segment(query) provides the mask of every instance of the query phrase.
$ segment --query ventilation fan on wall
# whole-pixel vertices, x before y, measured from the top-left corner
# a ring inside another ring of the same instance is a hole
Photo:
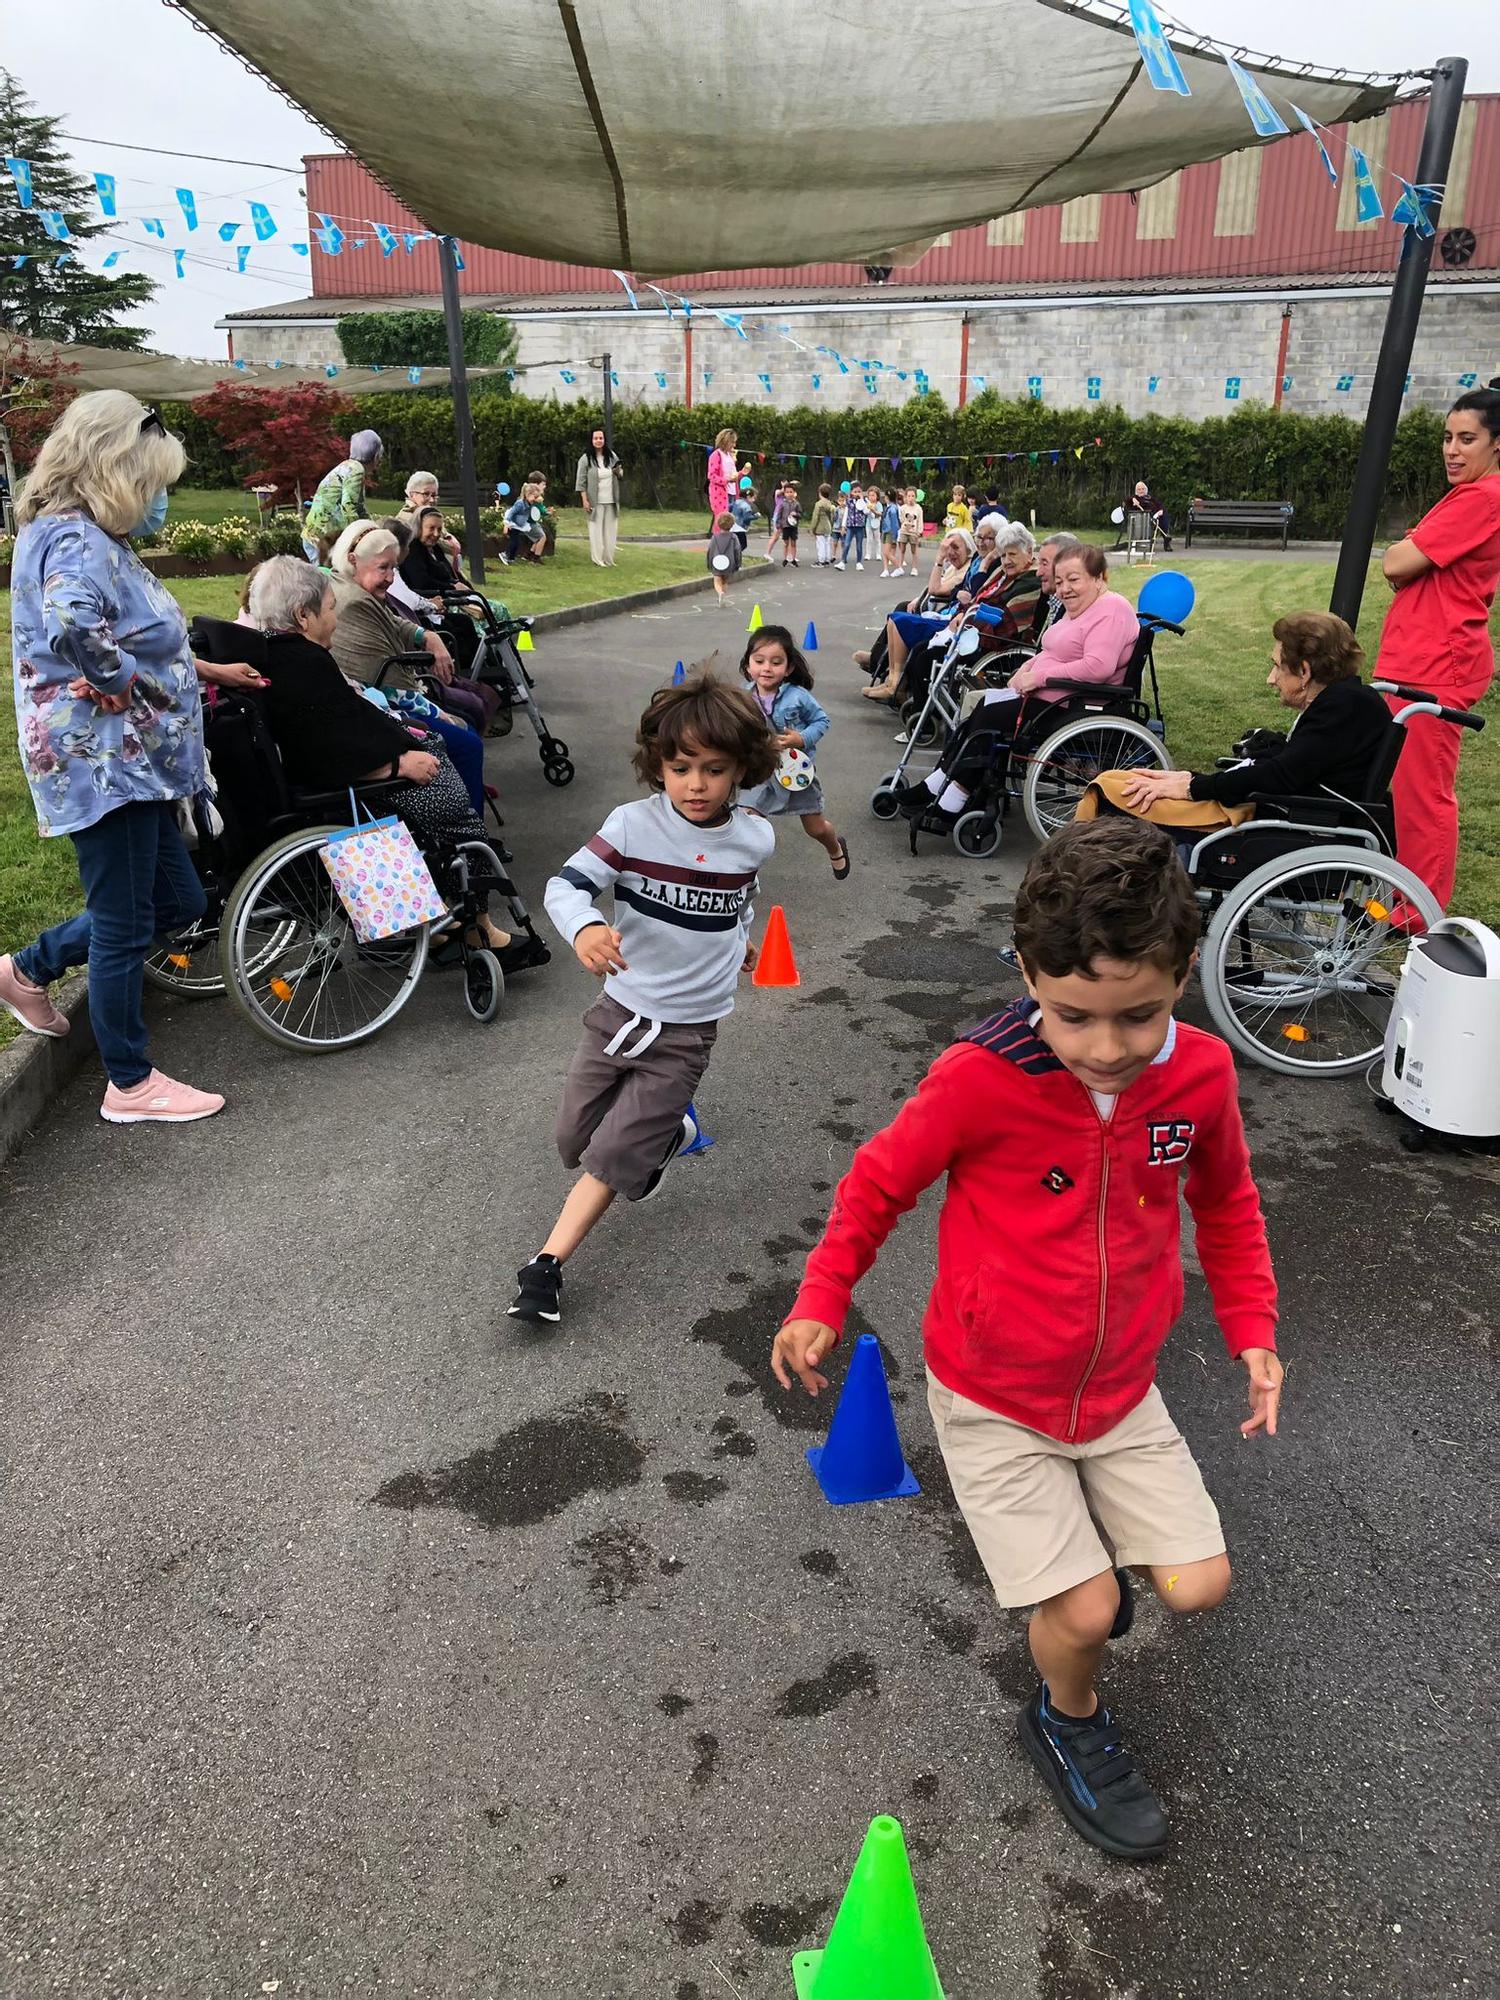
[[[1439,243],[1439,253],[1443,265],[1456,268],[1467,266],[1473,258],[1477,245],[1475,233],[1467,227],[1453,227],[1444,232]]]

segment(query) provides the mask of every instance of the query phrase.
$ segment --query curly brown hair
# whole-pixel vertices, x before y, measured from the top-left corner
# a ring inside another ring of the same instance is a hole
[[[716,751],[740,766],[742,787],[763,784],[777,768],[778,753],[763,713],[749,692],[718,679],[712,671],[716,654],[708,661],[696,664],[684,684],[659,688],[642,716],[637,731],[634,767],[641,780],[655,791],[663,790],[662,764],[687,750]]]
[[[1161,828],[1132,818],[1108,817],[1064,826],[1031,860],[1016,896],[1013,946],[1029,972],[1057,978],[1090,973],[1098,958],[1128,963],[1148,958],[1185,978],[1199,939],[1202,921],[1193,888],[1173,842]]]

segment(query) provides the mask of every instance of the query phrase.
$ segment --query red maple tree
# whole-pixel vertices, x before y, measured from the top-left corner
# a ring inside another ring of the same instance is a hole
[[[0,333],[0,422],[18,471],[29,466],[54,423],[78,391],[71,378],[81,373],[80,366],[31,345],[17,334]]]
[[[353,416],[352,400],[318,384],[305,384],[278,391],[227,381],[194,401],[195,414],[205,419],[236,462],[243,487],[275,486],[281,499],[301,498],[312,491],[328,469],[346,454],[346,437],[335,428],[335,421]]]

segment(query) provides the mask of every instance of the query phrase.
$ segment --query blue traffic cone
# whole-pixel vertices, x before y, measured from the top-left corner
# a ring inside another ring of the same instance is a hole
[[[809,1447],[806,1454],[826,1499],[837,1505],[918,1494],[920,1485],[905,1463],[878,1342],[869,1334],[858,1337],[825,1445]]]
[[[694,1104],[690,1102],[688,1113],[694,1124],[696,1135],[692,1141],[682,1149],[681,1157],[686,1157],[706,1151],[717,1142],[707,1134]]]
[[[808,652],[820,650],[814,621],[809,620],[803,642],[803,651]]]
[[[671,685],[678,686],[685,684],[686,675],[683,661],[678,660],[675,665]]]

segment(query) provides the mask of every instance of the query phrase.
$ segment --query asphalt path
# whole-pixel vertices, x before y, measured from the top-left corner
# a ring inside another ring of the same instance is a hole
[[[569,1275],[565,1326],[540,1337],[503,1318],[515,1267],[537,1247],[568,1183],[550,1141],[557,1089],[593,984],[567,953],[516,981],[494,1026],[469,1021],[453,974],[435,973],[383,1037],[350,1055],[308,1060],[261,1043],[219,1002],[157,1006],[155,1051],[168,1069],[229,1094],[223,1117],[182,1130],[106,1128],[87,1072],[0,1178],[0,1663],[0,1993],[10,1996],[480,1995],[637,2000],[789,1996],[792,1951],[822,1943],[871,1815],[903,1820],[934,1957],[950,2000],[1326,1995],[1361,2000],[1492,1992],[1493,1767],[1482,1686],[1496,1637],[1488,1606],[1496,1164],[1402,1153],[1363,1085],[1301,1085],[1249,1070],[1242,1087],[1283,1290],[1287,1399],[1275,1444],[1240,1439],[1241,1372],[1227,1364],[1196,1276],[1161,1381],[1225,1515],[1237,1583],[1221,1612],[1179,1624],[1151,1604],[1108,1659],[1107,1691],[1174,1816],[1175,1849],[1150,1868],[1108,1861],[1057,1819],[1017,1744],[1013,1717],[1031,1682],[1020,1616],[996,1611],[951,1500],[923,1405],[918,1325],[931,1271],[934,1201],[904,1223],[861,1293],[862,1323],[883,1339],[919,1499],[835,1510],[803,1461],[828,1412],[773,1385],[766,1351],[852,1147],[884,1121],[951,1037],[1018,990],[994,955],[1031,842],[1018,815],[1000,856],[979,865],[928,839],[918,860],[866,808],[895,726],[860,700],[847,655],[897,593],[876,574],[745,577],[725,612],[698,598],[548,637],[535,656],[545,708],[579,765],[570,790],[548,790],[522,730],[490,749],[527,895],[630,791],[632,721],[677,658],[738,655],[751,602],[821,634],[817,687],[835,722],[817,763],[855,871],[839,886],[816,845],[785,826],[761,903],[786,905],[801,989],[741,992],[699,1105],[715,1147],[674,1167],[659,1200],[609,1217]]]

